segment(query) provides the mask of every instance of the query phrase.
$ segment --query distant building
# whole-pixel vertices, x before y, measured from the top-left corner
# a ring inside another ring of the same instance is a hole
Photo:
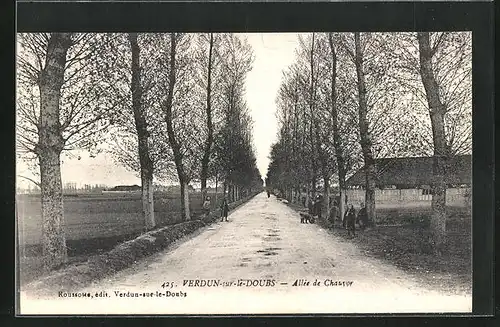
[[[433,157],[407,157],[405,158],[390,158],[376,159],[375,164],[377,173],[375,178],[376,190],[375,198],[377,202],[407,201],[431,201],[431,187],[433,175]],[[447,160],[446,174],[445,179],[447,186],[447,200],[452,202],[462,200],[470,188],[472,180],[472,160],[471,155],[453,156]],[[353,201],[360,202],[364,201],[365,176],[364,167],[357,171],[346,181],[348,200]]]
[[[137,191],[141,191],[141,186],[135,185],[119,185],[112,188],[108,189],[108,191],[113,191],[126,192]]]

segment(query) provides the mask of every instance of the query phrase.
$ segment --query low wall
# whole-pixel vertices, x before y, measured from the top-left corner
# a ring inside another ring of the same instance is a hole
[[[422,189],[389,189],[381,190],[377,189],[375,192],[376,203],[383,204],[392,204],[414,202],[429,203],[430,205],[432,199],[432,195],[423,193]],[[466,188],[451,188],[447,189],[446,198],[446,203],[449,205],[465,205],[468,198],[467,194],[470,190]],[[357,203],[364,202],[365,198],[365,191],[358,189],[351,189],[346,191],[347,198],[349,203]]]

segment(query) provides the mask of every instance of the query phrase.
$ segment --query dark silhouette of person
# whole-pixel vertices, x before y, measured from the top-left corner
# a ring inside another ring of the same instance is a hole
[[[352,204],[351,204],[349,208],[346,212],[344,220],[345,227],[348,231],[348,235],[350,238],[352,233],[352,237],[355,237],[355,227],[356,213],[354,208]]]
[[[313,214],[313,215],[318,217],[318,219],[321,219],[322,213],[322,199],[321,195],[317,195],[314,203]]]
[[[229,211],[227,199],[228,198],[224,197],[222,202],[221,205],[221,221],[228,221],[228,211]]]
[[[308,209],[308,213],[311,215],[315,214],[314,213],[314,199],[313,201],[310,197],[307,202]]]
[[[357,221],[359,225],[361,230],[364,230],[368,224],[368,218],[366,208],[364,204],[362,202],[360,211],[358,212]]]
[[[206,196],[205,200],[203,204],[203,211],[206,219],[208,217],[210,213],[210,206],[211,202],[210,200],[210,196]]]
[[[335,224],[335,220],[336,220],[339,214],[339,208],[337,202],[338,201],[333,200],[332,203],[330,211],[330,215],[329,219],[332,226]]]

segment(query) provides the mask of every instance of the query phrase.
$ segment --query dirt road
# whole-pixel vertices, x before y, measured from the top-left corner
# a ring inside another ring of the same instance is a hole
[[[25,313],[39,312],[91,314],[96,313],[190,314],[313,313],[453,312],[471,312],[471,296],[447,296],[426,288],[395,267],[381,261],[364,256],[353,244],[332,235],[327,231],[314,224],[301,224],[297,213],[274,197],[261,193],[229,215],[229,222],[220,222],[207,228],[160,253],[84,290],[74,290],[92,297],[69,297],[76,294],[62,294],[51,300],[25,300],[20,303]]]

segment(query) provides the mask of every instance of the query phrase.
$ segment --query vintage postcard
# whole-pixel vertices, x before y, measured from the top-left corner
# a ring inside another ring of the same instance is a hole
[[[473,48],[473,29],[450,31],[441,28],[392,32],[338,28],[280,29],[272,25],[279,7],[258,26],[254,16],[241,16],[246,29],[229,29],[239,18],[210,30],[180,26],[183,18],[168,20],[170,30],[151,18],[151,28],[114,28],[102,14],[97,25],[74,29],[50,23],[46,12],[26,14],[16,36],[16,298],[18,315],[342,315],[375,314],[472,313],[472,134],[473,124],[472,61],[482,57]],[[138,17],[160,17],[143,10]],[[221,8],[210,7],[209,16]],[[212,26],[216,20],[201,20]]]
[[[472,32],[373,33],[355,32],[297,33],[17,33],[17,190],[16,201],[19,314],[202,314],[405,313],[472,312],[471,242]]]

